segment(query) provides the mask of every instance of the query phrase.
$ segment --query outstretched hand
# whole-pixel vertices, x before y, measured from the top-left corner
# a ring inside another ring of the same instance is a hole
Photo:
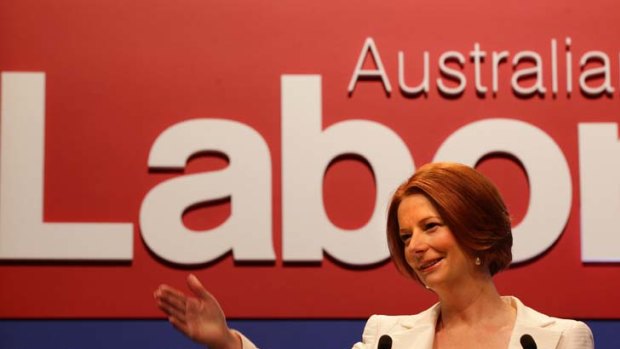
[[[187,279],[187,285],[195,297],[189,296],[178,290],[164,284],[159,286],[154,295],[157,305],[168,317],[169,322],[177,329],[188,337],[197,342],[208,346],[214,349],[242,349],[241,338],[227,327],[225,315],[217,301],[202,285],[196,276],[192,274]]]

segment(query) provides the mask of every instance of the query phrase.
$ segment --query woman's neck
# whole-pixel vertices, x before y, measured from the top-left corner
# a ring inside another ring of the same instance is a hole
[[[514,318],[511,313],[511,306],[504,302],[498,292],[490,276],[485,275],[480,278],[470,279],[466,284],[450,287],[444,290],[435,290],[439,296],[441,313],[438,325],[444,328],[462,325],[472,325],[490,322],[494,323],[507,321]]]

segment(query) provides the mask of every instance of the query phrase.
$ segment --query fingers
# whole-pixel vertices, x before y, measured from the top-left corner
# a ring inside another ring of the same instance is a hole
[[[193,293],[198,297],[196,298],[189,298],[187,304],[187,312],[190,317],[196,314],[201,314],[209,317],[210,321],[214,321],[219,324],[223,323],[224,327],[226,326],[225,321],[225,315],[216,298],[207,291],[196,276],[190,273],[187,280],[188,286]]]
[[[193,321],[198,316],[207,316],[219,319],[225,317],[217,301],[204,287],[195,275],[190,274],[187,280],[187,284],[191,291],[197,298],[191,297],[176,289],[164,284],[159,286],[154,295],[158,307],[166,314],[182,322]]]
[[[155,291],[154,296],[157,302],[158,307],[169,316],[173,316],[178,318],[183,321],[185,321],[187,303],[188,299],[184,294],[166,285],[162,285]]]
[[[166,285],[162,285],[155,291],[154,297],[158,300],[167,302],[179,309],[185,309],[187,300],[187,296],[181,292]]]
[[[188,286],[193,294],[197,297],[187,295],[176,289],[166,285],[161,285],[154,293],[154,297],[159,308],[162,311],[168,316],[168,321],[178,330],[190,338],[204,344],[220,343],[222,339],[230,331],[227,326],[225,316],[220,307],[216,299],[206,290],[195,275],[189,275],[187,281]],[[213,344],[212,347],[220,347]]]
[[[174,319],[180,322],[185,323],[187,320],[187,313],[174,307],[167,303],[163,302],[158,302],[158,306],[160,310],[166,314],[170,320]]]
[[[197,277],[193,274],[190,274],[188,277],[187,282],[189,289],[198,297],[204,300],[213,300],[214,298],[204,287]]]
[[[191,337],[191,334],[187,325],[184,321],[181,321],[173,317],[169,317],[168,320],[174,328],[178,330],[186,335]]]

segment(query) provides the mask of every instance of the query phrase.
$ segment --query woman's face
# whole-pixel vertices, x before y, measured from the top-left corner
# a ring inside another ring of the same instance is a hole
[[[423,194],[415,194],[405,197],[401,202],[398,209],[398,219],[401,239],[404,243],[405,249],[404,253],[407,261],[422,282],[428,287],[435,290],[446,287],[451,287],[475,273],[474,261],[459,245],[449,227],[445,225],[442,219],[430,201]]]

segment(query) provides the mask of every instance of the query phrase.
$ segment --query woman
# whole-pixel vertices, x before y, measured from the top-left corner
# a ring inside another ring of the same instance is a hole
[[[594,347],[591,331],[583,322],[549,317],[523,305],[516,297],[500,297],[491,277],[507,267],[511,260],[512,235],[509,215],[497,189],[488,179],[472,168],[455,163],[437,163],[423,166],[395,191],[388,211],[387,236],[392,258],[399,270],[437,294],[439,302],[429,309],[419,314],[406,316],[371,316],[364,330],[362,342],[355,344],[352,349],[374,349],[385,334],[391,337],[393,349],[508,348],[537,348],[585,349]],[[162,284],[155,294],[158,305],[168,316],[174,326],[191,338],[212,348],[254,348],[253,344],[241,334],[227,327],[224,315],[216,301],[202,286],[194,276],[189,276],[188,285],[197,298],[189,297],[178,291]]]

